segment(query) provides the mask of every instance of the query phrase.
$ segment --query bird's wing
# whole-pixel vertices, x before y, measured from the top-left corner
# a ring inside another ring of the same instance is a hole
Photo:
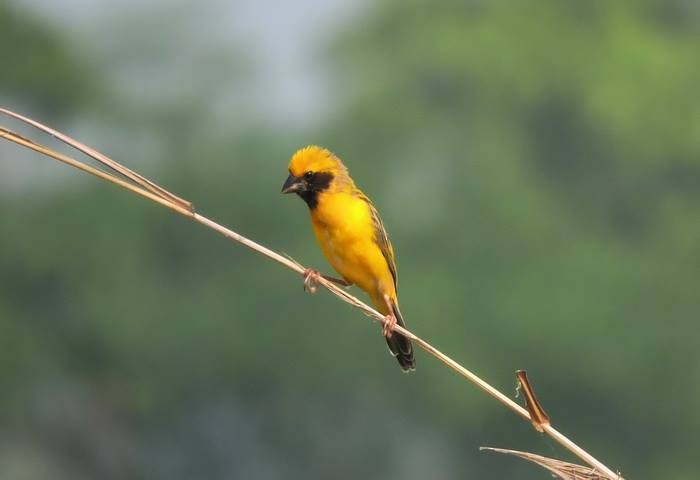
[[[392,276],[394,284],[394,288],[397,289],[398,284],[397,277],[397,272],[393,248],[389,239],[385,228],[377,210],[369,198],[361,192],[358,193],[359,198],[366,202],[369,208],[374,227],[375,241],[379,247],[385,259]]]

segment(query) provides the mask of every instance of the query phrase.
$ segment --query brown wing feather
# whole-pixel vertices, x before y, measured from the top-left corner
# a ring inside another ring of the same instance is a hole
[[[365,196],[362,192],[358,190],[356,195],[368,204],[374,226],[375,240],[381,251],[393,278],[395,291],[397,288],[397,273],[395,259],[393,249],[382,221],[376,209],[369,198]],[[396,357],[403,371],[407,372],[415,370],[416,366],[412,345],[409,339],[399,334],[395,334],[385,339],[388,345],[392,355]],[[405,327],[405,323],[395,300],[392,300],[391,307],[399,325]]]
[[[367,203],[369,207],[372,219],[374,225],[375,241],[379,247],[386,261],[394,282],[394,288],[397,289],[398,285],[396,264],[393,249],[382,221],[377,210],[369,198],[360,191],[357,192],[358,197]]]

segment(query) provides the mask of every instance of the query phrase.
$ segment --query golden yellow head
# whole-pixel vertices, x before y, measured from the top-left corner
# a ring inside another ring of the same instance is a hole
[[[314,173],[325,172],[335,174],[340,168],[344,168],[338,158],[329,150],[319,146],[311,145],[298,150],[292,157],[288,167],[289,173],[297,177],[302,177],[305,173],[310,172]]]
[[[339,159],[330,151],[321,147],[312,145],[298,150],[292,157],[288,167],[289,175],[282,188],[282,193],[295,193],[303,199],[311,209],[315,208],[318,203],[319,195],[325,192],[335,191],[339,188],[346,188],[353,185],[345,167]]]

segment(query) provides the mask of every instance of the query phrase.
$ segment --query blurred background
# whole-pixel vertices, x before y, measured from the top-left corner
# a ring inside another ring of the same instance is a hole
[[[555,425],[626,478],[696,479],[700,392],[699,274],[700,267],[700,5],[691,0],[486,2],[409,0],[179,1],[0,0],[0,104],[72,135],[193,202],[200,212],[308,265],[329,270],[316,245],[303,201],[279,195],[289,157],[299,147],[315,142],[336,151],[380,209],[397,253],[402,309],[411,329],[513,396],[515,369],[527,369]],[[305,295],[300,277],[171,212],[11,144],[0,141],[0,479],[65,479],[550,478],[547,473],[520,461],[477,451],[483,445],[519,449],[570,460],[555,444],[420,351],[416,373],[403,376],[381,340],[379,327],[326,293]],[[5,117],[0,124],[27,133]]]

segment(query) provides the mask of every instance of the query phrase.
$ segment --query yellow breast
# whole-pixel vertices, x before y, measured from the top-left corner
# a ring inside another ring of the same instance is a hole
[[[395,299],[393,280],[387,263],[379,247],[375,241],[375,227],[368,204],[363,200],[352,193],[339,192],[320,194],[318,205],[311,211],[312,223],[315,234],[325,256],[334,269],[348,281],[353,283],[368,293],[376,303],[381,302],[383,292]]]

